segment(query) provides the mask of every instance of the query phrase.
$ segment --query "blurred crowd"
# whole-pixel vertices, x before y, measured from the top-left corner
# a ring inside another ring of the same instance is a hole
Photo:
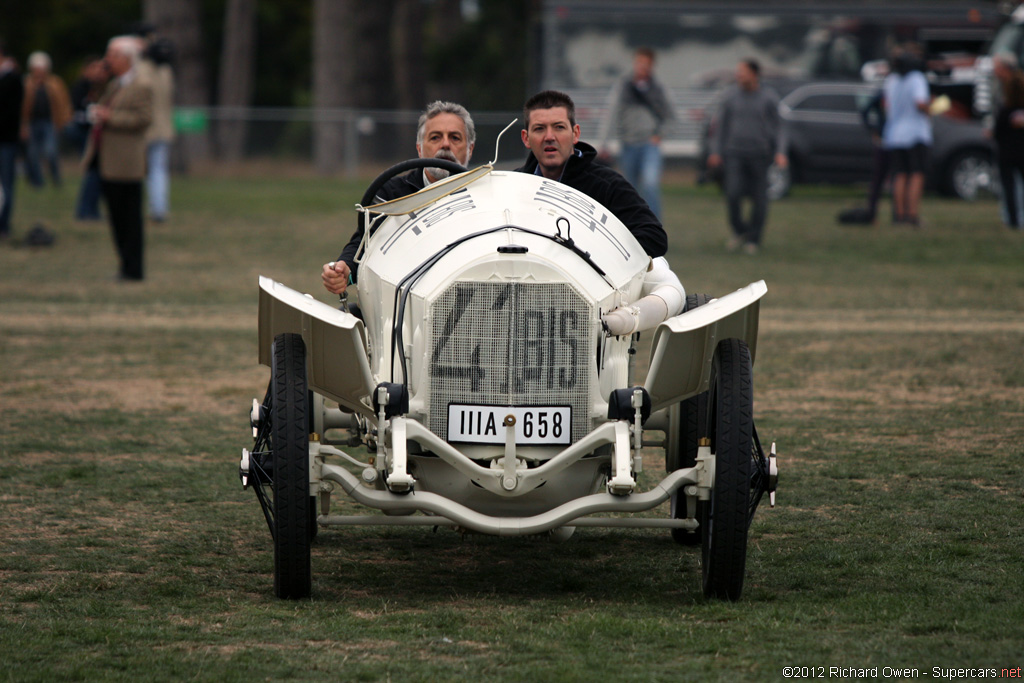
[[[18,178],[34,188],[61,185],[60,147],[73,148],[83,160],[83,175],[74,206],[74,219],[85,221],[108,219],[123,263],[120,277],[139,280],[144,216],[157,223],[167,219],[170,209],[169,157],[173,134],[174,46],[145,25],[112,40],[105,55],[83,57],[77,77],[69,87],[55,71],[50,55],[40,49],[23,56],[10,54],[0,37],[0,240],[10,239]],[[889,59],[887,76],[869,107],[861,112],[874,140],[874,171],[866,207],[859,207],[841,222],[875,223],[879,199],[886,188],[891,188],[893,224],[921,225],[920,202],[929,165],[934,165],[932,120],[942,99],[933,97],[919,46],[901,45]],[[760,83],[760,65],[747,58],[736,65],[735,85],[724,93],[717,116],[720,124],[709,141],[708,167],[721,172],[726,192],[728,220],[733,233],[728,247],[755,254],[760,248],[767,214],[766,169],[787,167],[786,133],[778,118],[778,96]],[[642,46],[634,53],[631,68],[611,89],[598,145],[600,162],[617,165],[657,216],[661,211],[662,137],[676,116],[664,87],[654,75],[655,52]],[[992,142],[1001,188],[1003,221],[1014,230],[1024,230],[1024,75],[1014,53],[1001,53],[991,58],[997,87],[996,106],[987,133]],[[610,139],[619,140],[618,158],[612,157]],[[748,218],[740,207],[745,199],[751,204]]]
[[[887,180],[891,182],[893,206],[892,222],[919,226],[918,210],[924,185],[924,173],[928,159],[927,152],[932,143],[931,116],[942,114],[950,105],[948,98],[932,96],[925,73],[925,64],[919,45],[908,44],[896,47],[889,62],[890,72],[876,96],[860,111],[865,125],[871,132],[875,143],[875,160],[867,210],[862,216],[863,222],[874,222],[882,187]],[[1024,74],[1014,53],[1002,52],[992,57],[992,72],[998,85],[993,115],[984,132],[992,141],[1001,189],[1001,212],[1004,223],[1013,230],[1024,230],[1024,209],[1020,195],[1024,177]]]
[[[74,207],[74,219],[85,221],[101,220],[105,204],[122,263],[121,279],[141,279],[142,186],[144,182],[150,220],[166,221],[169,211],[169,151],[173,136],[174,45],[156,35],[151,25],[139,25],[128,34],[111,38],[105,54],[83,57],[77,79],[69,86],[55,71],[51,58],[45,51],[32,51],[23,62],[0,42],[0,240],[10,240],[18,177],[23,177],[32,188],[61,187],[60,147],[72,147],[83,159],[83,175]],[[139,204],[136,219],[135,194]]]

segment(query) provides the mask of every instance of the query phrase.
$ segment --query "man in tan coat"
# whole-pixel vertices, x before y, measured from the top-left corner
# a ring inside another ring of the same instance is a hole
[[[142,185],[145,174],[145,133],[152,120],[153,98],[151,85],[136,77],[135,66],[142,48],[141,41],[134,36],[118,36],[109,42],[105,58],[112,79],[101,99],[89,110],[94,126],[85,155],[85,165],[98,164],[103,195],[107,204],[114,240],[121,263],[119,280],[142,280],[144,276],[143,263],[143,218]]]

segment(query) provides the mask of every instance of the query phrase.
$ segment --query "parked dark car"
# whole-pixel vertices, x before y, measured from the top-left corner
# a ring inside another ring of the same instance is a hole
[[[860,82],[805,83],[788,91],[780,100],[780,115],[787,130],[790,165],[788,171],[773,167],[769,172],[769,194],[774,199],[785,196],[793,184],[867,182],[871,177],[873,154],[871,137],[859,112],[877,92],[880,85]],[[943,194],[973,201],[981,192],[997,192],[997,175],[994,166],[992,145],[980,122],[941,115],[932,117],[934,143],[929,152],[928,187]],[[704,148],[716,122],[712,116],[707,127]]]

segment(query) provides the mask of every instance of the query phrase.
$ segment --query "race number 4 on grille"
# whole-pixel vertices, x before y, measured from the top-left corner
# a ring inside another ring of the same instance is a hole
[[[574,435],[586,434],[591,428],[589,420],[591,365],[594,361],[587,352],[593,338],[592,309],[576,290],[566,283],[502,283],[465,281],[452,284],[436,301],[431,312],[430,389],[430,430],[452,442],[483,444],[505,444],[505,430],[501,423],[509,413],[516,417],[516,443],[538,445],[570,445]]]

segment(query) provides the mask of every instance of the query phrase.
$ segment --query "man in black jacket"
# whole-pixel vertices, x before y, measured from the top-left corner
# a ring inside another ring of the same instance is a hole
[[[429,105],[419,120],[416,147],[418,157],[447,159],[468,167],[475,144],[476,135],[474,123],[468,111],[461,105],[449,102],[435,101]],[[324,265],[322,271],[322,281],[326,289],[333,294],[343,294],[350,282],[355,282],[357,265],[355,258],[363,238],[363,225],[360,219],[357,229],[337,260]],[[435,182],[447,177],[449,172],[438,168],[415,169],[406,174],[393,178],[383,185],[374,197],[377,204],[412,194]]]
[[[575,110],[573,100],[564,93],[548,90],[539,93],[528,99],[524,107],[525,128],[521,133],[523,143],[531,151],[525,164],[516,171],[540,175],[547,179],[560,182],[587,195],[608,209],[627,227],[650,257],[663,256],[667,250],[667,236],[660,221],[634,187],[621,175],[609,167],[594,163],[597,153],[591,145],[580,142],[580,128],[575,119]]]
[[[741,248],[748,254],[753,255],[760,251],[768,210],[768,172],[773,163],[782,170],[787,167],[785,127],[781,125],[778,109],[778,99],[773,91],[762,86],[760,79],[761,66],[755,59],[744,59],[738,63],[735,71],[736,83],[723,96],[717,117],[718,124],[710,141],[710,152],[707,163],[709,169],[723,168],[728,217],[734,235],[726,246],[731,252]],[[743,219],[743,203],[746,196],[751,199],[750,219]]]
[[[10,237],[10,218],[13,205],[15,181],[15,164],[19,149],[22,105],[24,94],[24,87],[22,78],[13,59],[7,53],[2,40],[0,40],[0,241]]]

